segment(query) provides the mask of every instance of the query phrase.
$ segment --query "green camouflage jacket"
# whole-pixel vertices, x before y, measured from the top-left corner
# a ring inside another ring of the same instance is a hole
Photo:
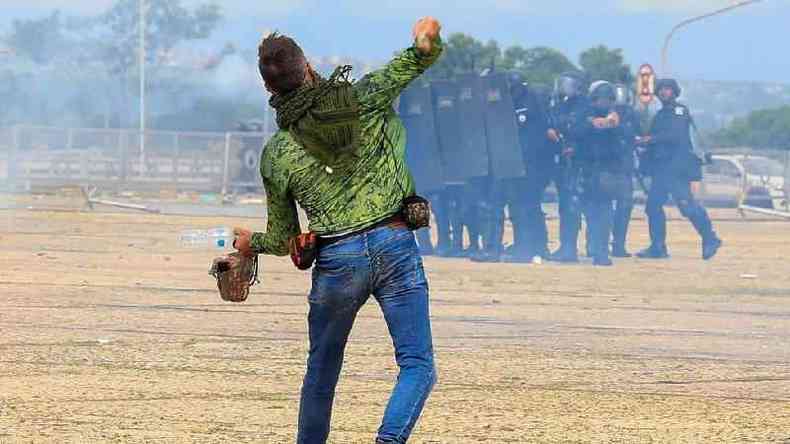
[[[414,193],[414,183],[405,161],[405,130],[393,107],[393,102],[407,85],[421,74],[437,60],[442,50],[441,41],[436,41],[430,54],[423,55],[413,47],[405,50],[380,70],[370,73],[353,85],[360,105],[361,140],[357,150],[339,156],[328,165],[322,163],[295,143],[287,131],[279,131],[265,145],[261,160],[261,174],[267,197],[268,220],[266,233],[255,232],[252,237],[252,249],[261,254],[288,255],[288,239],[300,233],[296,202],[306,211],[311,230],[320,235],[340,234],[365,228],[399,211],[403,199]]]

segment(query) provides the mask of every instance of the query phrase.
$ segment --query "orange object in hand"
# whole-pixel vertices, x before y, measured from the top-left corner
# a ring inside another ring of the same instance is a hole
[[[415,45],[419,51],[425,54],[430,53],[432,49],[433,43],[438,37],[441,30],[441,25],[438,20],[432,17],[423,17],[417,21],[413,29],[413,36],[415,40]]]

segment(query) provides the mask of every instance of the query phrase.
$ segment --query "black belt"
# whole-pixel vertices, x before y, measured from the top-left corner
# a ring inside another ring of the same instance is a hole
[[[341,235],[332,237],[318,237],[318,248],[327,247],[340,241],[375,229],[387,226],[394,227],[406,227],[406,223],[404,222],[400,212],[388,217],[365,228]]]

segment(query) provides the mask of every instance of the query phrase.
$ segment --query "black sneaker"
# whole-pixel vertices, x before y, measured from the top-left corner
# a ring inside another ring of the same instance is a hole
[[[633,255],[626,250],[624,246],[618,246],[613,246],[611,256],[618,258],[629,258],[633,256]]]
[[[636,255],[637,257],[645,259],[665,259],[669,257],[666,247],[659,247],[652,246],[640,251]]]
[[[717,253],[719,249],[722,245],[723,241],[717,237],[714,237],[711,241],[703,242],[702,249],[702,256],[704,260],[709,260],[713,258]]]

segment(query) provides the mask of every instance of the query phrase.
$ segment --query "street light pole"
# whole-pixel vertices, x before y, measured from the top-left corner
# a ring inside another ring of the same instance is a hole
[[[751,4],[760,2],[763,0],[742,0],[744,1],[739,1],[732,5],[709,13],[687,19],[674,26],[670,32],[666,37],[662,51],[662,64],[661,75],[665,77],[669,76],[668,55],[668,50],[672,38],[677,31],[686,26],[713,16],[719,15]]]
[[[140,74],[139,72],[140,82],[139,86],[140,98],[140,114],[139,118],[140,138],[139,142],[140,156],[140,174],[142,177],[145,173],[145,142],[146,120],[145,104],[146,88],[146,81],[145,77],[146,71],[146,50],[145,46],[146,42],[145,35],[146,27],[145,4],[145,0],[139,0],[139,66]]]

